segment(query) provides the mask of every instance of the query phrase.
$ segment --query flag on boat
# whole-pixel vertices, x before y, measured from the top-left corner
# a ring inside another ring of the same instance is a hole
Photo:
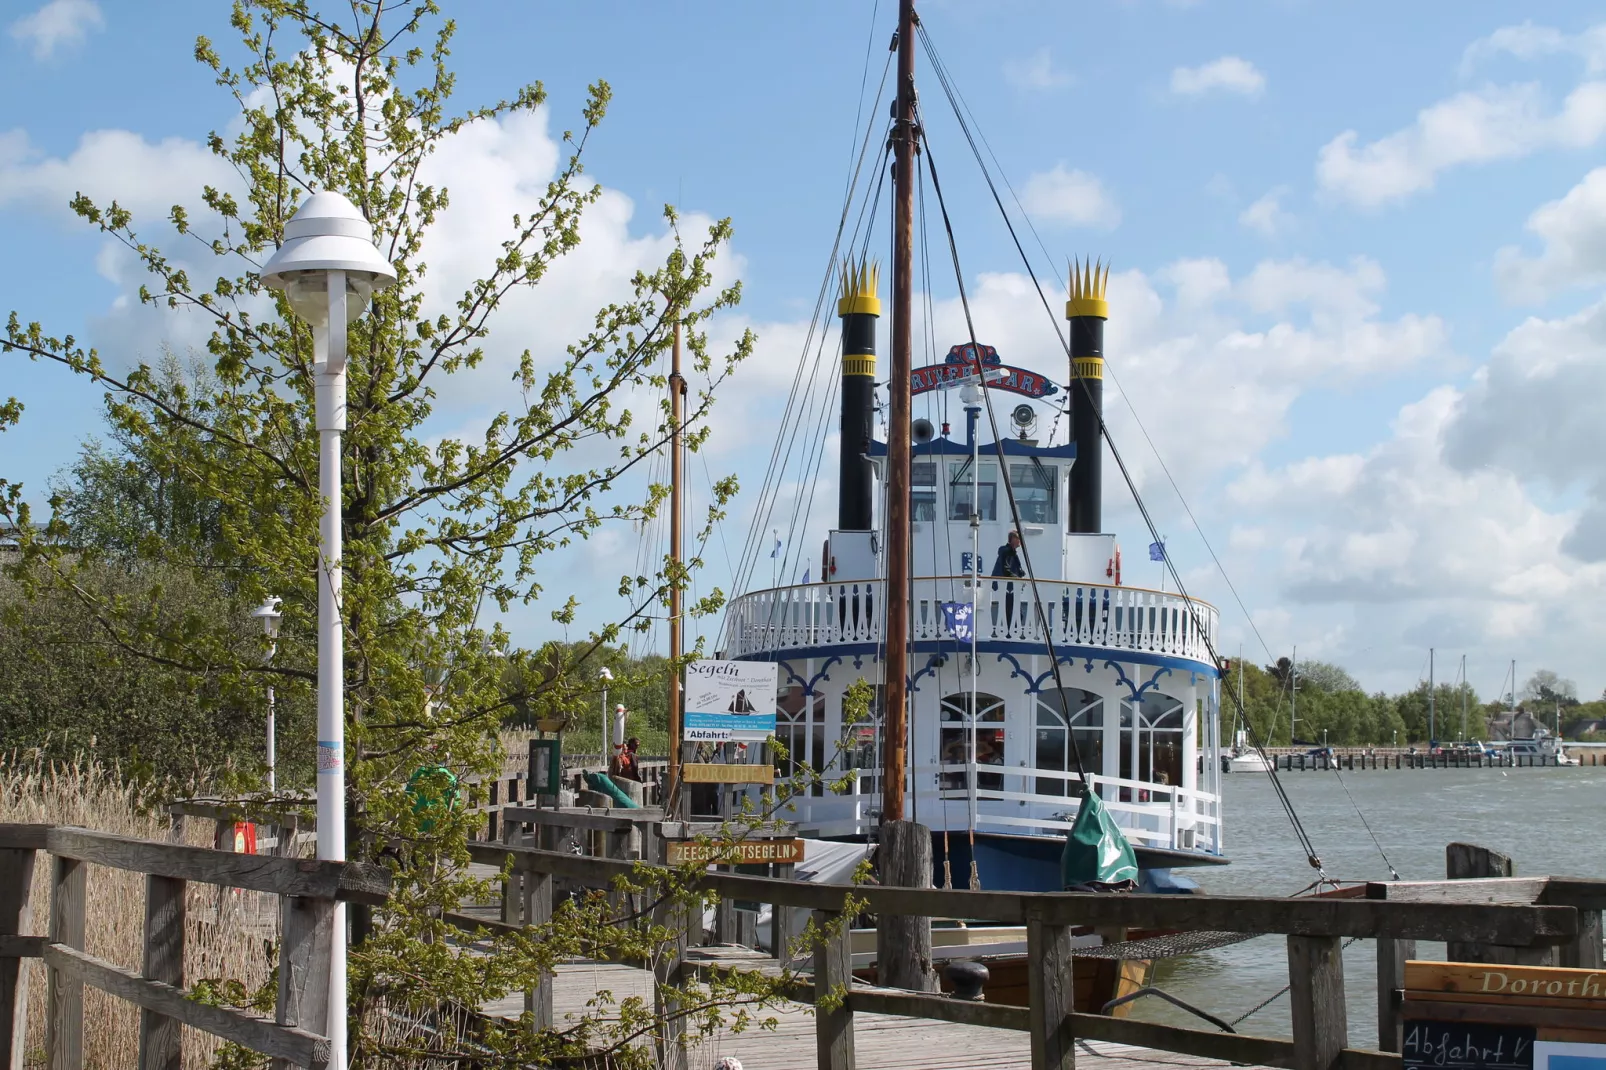
[[[942,608],[945,624],[956,640],[962,643],[971,642],[974,637],[973,622],[973,606],[966,602],[943,602]]]
[[[1135,886],[1139,875],[1132,847],[1099,798],[1094,789],[1085,792],[1065,845],[1061,861],[1062,886],[1068,890],[1124,890]]]
[[[778,558],[782,545],[782,541],[778,536],[778,531],[772,533],[775,539],[774,546],[770,555],[771,558]]]
[[[1166,559],[1165,549],[1163,542],[1152,542],[1149,547],[1149,556],[1151,561],[1161,562]]]
[[[806,568],[801,580],[801,584],[806,585],[810,583],[810,569]]]

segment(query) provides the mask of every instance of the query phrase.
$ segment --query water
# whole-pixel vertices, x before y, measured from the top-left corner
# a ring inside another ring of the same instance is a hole
[[[1606,810],[1606,768],[1571,768],[1427,770],[1281,773],[1281,779],[1330,876],[1344,881],[1389,879],[1378,845],[1404,880],[1443,879],[1445,844],[1454,841],[1472,842],[1512,856],[1518,875],[1606,876],[1606,838],[1602,837],[1601,816]],[[1225,775],[1227,867],[1190,871],[1206,891],[1219,894],[1293,895],[1315,879],[1265,773]],[[1158,964],[1156,985],[1230,1023],[1287,984],[1285,937],[1265,936],[1224,948]],[[1376,1045],[1375,944],[1361,939],[1344,951],[1350,1045],[1370,1048]],[[1235,1027],[1241,1032],[1286,1037],[1290,1030],[1288,1002],[1285,995]],[[1210,1025],[1153,999],[1141,1000],[1133,1016],[1204,1029]],[[1443,958],[1443,945],[1419,944],[1421,958]],[[1361,818],[1378,838],[1375,845]]]

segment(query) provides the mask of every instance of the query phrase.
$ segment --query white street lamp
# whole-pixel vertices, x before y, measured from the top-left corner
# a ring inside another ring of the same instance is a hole
[[[251,612],[251,617],[261,622],[269,646],[263,661],[270,665],[276,653],[276,642],[283,613],[280,609],[281,599],[276,596],[267,596],[262,605]],[[271,681],[267,689],[266,745],[267,781],[268,793],[276,793],[276,722],[275,691]]]
[[[260,272],[263,286],[282,291],[296,314],[313,326],[316,385],[316,425],[320,438],[320,491],[324,506],[320,525],[318,667],[317,856],[323,860],[345,860],[343,629],[340,603],[342,538],[341,436],[346,426],[347,325],[360,317],[373,292],[396,282],[395,268],[375,248],[370,224],[348,199],[335,191],[313,193],[284,226],[285,241]],[[331,1047],[330,1070],[344,1070],[347,1060],[346,904],[337,902],[334,907],[327,1034]]]
[[[608,686],[613,678],[612,671],[605,666],[598,671],[598,677],[601,682],[602,692],[601,715],[604,746],[604,759],[608,757],[607,753],[612,743],[612,731],[608,716]]]

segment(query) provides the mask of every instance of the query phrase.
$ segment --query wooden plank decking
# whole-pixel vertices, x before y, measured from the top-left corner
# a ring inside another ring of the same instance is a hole
[[[855,1065],[862,1070],[1030,1070],[1030,1039],[1027,1033],[890,1015],[859,1013],[854,1016]],[[724,1056],[735,1056],[747,1070],[816,1070],[815,1026],[811,1008],[791,1002],[773,1010],[776,1027],[714,1036],[691,1050],[689,1070],[706,1070]],[[634,995],[651,999],[651,973],[619,964],[578,962],[559,967],[554,990],[554,1007],[559,1027],[567,1015],[580,1013],[598,990],[610,990],[615,1001]],[[1156,1066],[1193,1070],[1229,1066],[1223,1061],[1094,1041],[1078,1041],[1078,1056],[1091,1070],[1150,1070]],[[524,1006],[521,993],[482,1008],[491,1017],[517,1018]],[[724,958],[711,947],[709,958]]]

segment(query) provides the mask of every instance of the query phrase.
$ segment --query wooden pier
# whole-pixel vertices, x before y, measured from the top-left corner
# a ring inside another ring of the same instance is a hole
[[[1436,754],[1409,751],[1337,750],[1333,753],[1281,752],[1268,750],[1267,756],[1278,771],[1337,771],[1534,768],[1560,767],[1562,763],[1552,754],[1475,754],[1447,752]],[[1579,765],[1586,767],[1606,766],[1606,754],[1592,747],[1578,754]],[[1222,758],[1224,769],[1228,759]]]

